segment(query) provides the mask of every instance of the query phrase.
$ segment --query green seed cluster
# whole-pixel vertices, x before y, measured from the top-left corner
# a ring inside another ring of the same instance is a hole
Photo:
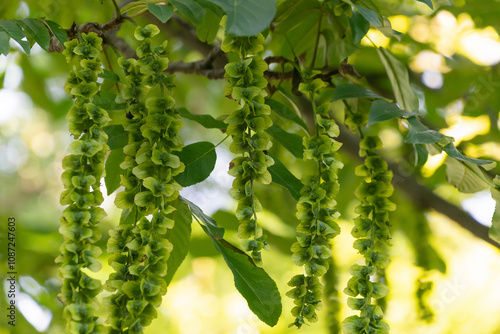
[[[99,58],[102,40],[95,33],[81,34],[81,41],[75,39],[65,44],[66,48],[63,52],[69,64],[73,66],[64,88],[75,99],[75,103],[68,113],[69,129],[75,140],[69,147],[69,155],[64,158],[62,180],[65,190],[61,193],[60,204],[69,206],[62,213],[60,232],[65,239],[60,249],[61,254],[56,261],[61,263],[59,273],[63,280],[61,298],[64,303],[64,316],[68,321],[67,333],[83,334],[92,333],[102,333],[103,325],[98,323],[98,318],[95,314],[98,306],[95,301],[95,297],[102,290],[100,281],[90,277],[84,270],[97,271],[102,267],[97,259],[102,250],[94,244],[102,237],[97,224],[107,215],[99,205],[104,201],[99,186],[104,173],[104,157],[109,148],[106,144],[108,138],[102,127],[110,121],[106,111],[92,103],[94,96],[100,91],[97,82],[98,75],[102,70]]]
[[[329,241],[341,232],[336,221],[340,215],[335,208],[336,204],[335,197],[339,190],[339,186],[337,174],[338,169],[343,167],[336,152],[342,144],[332,138],[339,136],[339,129],[334,120],[329,118],[329,102],[316,107],[315,100],[320,89],[324,87],[324,83],[319,79],[315,79],[310,82],[300,85],[299,90],[308,95],[312,103],[315,116],[315,122],[316,134],[310,138],[304,137],[303,141],[304,149],[304,159],[316,162],[318,170],[316,174],[304,176],[302,180],[303,186],[300,192],[301,196],[297,204],[297,217],[300,221],[297,230],[297,241],[293,244],[291,249],[293,253],[292,260],[297,266],[304,266],[306,275],[297,275],[288,283],[292,288],[286,295],[293,298],[296,306],[291,310],[296,319],[290,326],[294,325],[299,328],[307,321],[312,322],[317,322],[316,310],[321,310],[322,286],[318,278],[325,275],[329,267],[329,260],[332,255]]]
[[[360,316],[355,315],[344,319],[343,328],[345,334],[356,334],[389,333],[389,325],[383,321],[383,310],[371,300],[385,297],[390,290],[385,284],[373,281],[372,278],[378,270],[383,269],[389,264],[390,260],[383,250],[386,245],[390,245],[389,212],[396,210],[396,205],[387,198],[393,193],[392,178],[392,172],[387,170],[387,163],[374,151],[382,148],[382,143],[379,137],[365,136],[360,143],[360,156],[365,157],[364,164],[357,167],[355,171],[357,175],[365,178],[355,191],[355,195],[362,203],[355,209],[358,216],[354,221],[355,225],[350,233],[357,239],[352,246],[360,252],[365,258],[365,265],[354,264],[350,270],[352,276],[343,292],[349,296],[348,305],[351,309],[360,311]]]
[[[174,221],[166,216],[176,209],[170,203],[177,199],[181,187],[173,178],[184,170],[184,166],[173,152],[181,150],[184,145],[178,133],[183,124],[178,113],[174,108],[174,100],[171,96],[165,95],[164,90],[173,88],[173,79],[164,75],[164,71],[168,66],[166,43],[160,46],[152,46],[150,39],[160,31],[155,25],[149,25],[144,28],[138,27],[134,35],[142,43],[137,49],[138,59],[118,60],[126,75],[127,85],[116,100],[128,104],[127,117],[124,126],[128,134],[128,145],[124,146],[125,160],[120,166],[126,171],[121,177],[121,185],[126,189],[116,195],[115,205],[124,210],[119,225],[111,231],[108,243],[108,252],[113,253],[109,261],[115,272],[111,274],[105,285],[106,290],[114,293],[105,300],[111,311],[109,322],[111,333],[143,333],[143,329],[157,316],[156,308],[160,305],[167,288],[164,280],[167,270],[167,260],[173,247],[166,237],[168,229],[173,228]],[[158,89],[161,97],[149,97],[150,93],[157,93]]]
[[[226,37],[221,50],[228,52],[237,52],[241,57],[241,61],[228,63],[225,67],[225,75],[228,81],[225,85],[226,95],[239,102],[240,108],[234,111],[225,121],[228,125],[227,134],[232,136],[231,152],[242,155],[232,160],[230,167],[229,174],[235,177],[230,194],[238,203],[236,214],[239,221],[239,237],[244,239],[243,249],[249,252],[256,264],[262,265],[261,250],[267,248],[266,237],[257,221],[256,213],[262,210],[262,206],[254,193],[254,183],[270,184],[272,180],[268,167],[274,164],[274,160],[265,153],[273,145],[265,130],[271,126],[270,108],[265,102],[267,81],[263,75],[268,65],[258,55],[246,56],[263,50],[264,37],[261,35],[250,37]]]

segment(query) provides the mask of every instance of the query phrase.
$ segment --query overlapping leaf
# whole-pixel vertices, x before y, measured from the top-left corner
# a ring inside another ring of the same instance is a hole
[[[379,95],[364,87],[352,84],[342,84],[335,87],[333,98],[332,96],[332,101],[335,101],[343,99],[356,98],[366,98],[385,99],[383,96]]]
[[[19,43],[25,52],[29,55],[31,46],[29,40],[34,41],[47,52],[49,50],[50,38],[50,31],[63,43],[68,40],[66,34],[60,26],[53,22],[30,18],[19,20],[0,20],[0,32],[4,33],[0,37],[0,53],[4,54],[8,53],[7,45],[10,38],[14,39],[18,43]],[[43,22],[44,22],[48,25],[46,26]]]
[[[64,48],[64,43],[68,41],[68,37],[66,31],[57,23],[53,21],[48,20],[44,20],[44,21],[49,27],[52,33],[57,39],[61,44]]]
[[[197,1],[193,0],[170,0],[169,2],[181,13],[184,15],[197,25],[201,23],[205,14],[205,9]]]
[[[111,150],[114,150],[123,148],[128,142],[128,132],[125,131],[122,125],[109,125],[111,126],[106,126],[103,128],[106,133],[108,136],[108,143],[107,143]]]
[[[377,100],[372,103],[370,110],[369,117],[369,121],[368,125],[369,125],[399,117],[408,116],[414,116],[417,114],[400,109],[397,105],[381,100]]]
[[[181,186],[186,187],[201,182],[207,178],[213,170],[216,162],[216,156],[215,147],[211,142],[202,141],[185,146],[181,152],[174,152],[185,165],[185,170],[180,174],[175,177],[175,179]]]
[[[379,18],[376,12],[370,9],[361,6],[357,6],[357,4],[355,7],[364,18],[369,22],[378,28],[381,26],[381,23]]]
[[[258,34],[264,30],[270,23],[273,19],[276,12],[276,0],[207,0],[219,6],[227,14],[226,25],[226,32],[229,34],[239,36],[253,36]]]
[[[180,199],[188,204],[191,211],[202,223],[201,226],[205,232],[212,240],[217,251],[220,252],[229,268],[233,272],[235,286],[240,293],[246,300],[250,309],[261,320],[270,326],[275,326],[282,312],[281,298],[275,282],[271,278],[262,268],[258,268],[247,255],[223,239],[224,229],[217,226],[213,219],[205,215],[199,207],[184,198],[180,197]]]
[[[125,157],[124,151],[120,148],[118,149],[112,150],[107,158],[105,166],[106,175],[105,178],[105,183],[107,191],[108,196],[112,194],[120,185],[120,175],[124,173],[124,170],[119,166],[123,161]]]
[[[147,4],[147,7],[150,12],[163,23],[165,23],[172,17],[173,13],[173,8],[169,6],[165,5],[164,5]]]
[[[352,16],[349,19],[350,26],[353,33],[353,40],[355,44],[358,44],[367,33],[370,27],[370,25],[368,21],[360,14],[358,12],[354,12]]]
[[[186,109],[186,108],[181,107],[177,109],[181,116],[184,118],[195,121],[204,127],[208,129],[225,129],[227,128],[227,124],[220,120],[215,119],[213,116],[207,114],[197,115],[193,114]]]
[[[101,92],[100,96],[96,96],[93,98],[93,102],[95,105],[107,110],[121,110],[125,108],[125,104],[121,103],[115,103],[116,95],[112,93],[106,92]],[[113,72],[107,71],[103,71],[102,77],[109,80],[114,81],[119,81],[119,79]]]
[[[211,10],[207,9],[204,17],[200,24],[196,28],[197,35],[201,42],[212,43],[215,39],[219,30],[219,25],[222,18]]]
[[[0,30],[2,30],[7,33],[10,37],[20,44],[24,51],[29,55],[30,53],[30,43],[27,41],[23,40],[26,36],[26,34],[16,22],[12,20],[1,20],[0,23]]]
[[[478,166],[468,162],[464,162],[462,163],[449,157],[446,161],[446,169],[448,181],[451,185],[455,186],[460,192],[467,193],[473,193],[484,190],[488,188],[488,183],[484,182],[486,181],[479,176],[483,175],[484,176]]]
[[[50,40],[50,35],[45,25],[38,20],[34,19],[24,19],[15,21],[22,27],[26,34],[26,35],[30,37],[38,43],[40,47],[41,47],[46,51],[48,51]]]
[[[9,39],[10,39],[7,33],[3,31],[0,31],[0,54],[2,54],[6,55],[9,53],[10,49]]]
[[[175,221],[174,227],[166,232],[168,233],[167,238],[172,243],[173,247],[167,262],[167,273],[164,278],[168,285],[170,284],[177,270],[184,260],[188,253],[191,234],[191,226],[192,218],[191,213],[187,204],[178,199],[177,199],[173,206],[177,209],[168,216]]]
[[[296,200],[299,200],[300,196],[300,191],[303,185],[299,179],[298,179],[284,166],[282,162],[278,160],[275,156],[271,155],[275,163],[271,166],[268,169],[272,177],[273,182],[282,186],[285,187]]]
[[[293,121],[300,126],[305,130],[308,131],[307,125],[305,123],[299,115],[295,112],[291,110],[283,104],[275,100],[271,99],[266,99],[266,104],[268,104],[275,113],[282,117]]]
[[[274,139],[282,145],[291,153],[297,158],[301,159],[303,155],[302,141],[302,137],[298,135],[291,133],[287,132],[280,127],[276,125],[272,125],[270,128],[266,129],[266,132],[271,135]]]
[[[421,144],[427,144],[440,142],[441,139],[445,137],[445,136],[437,131],[428,128],[417,119],[417,117],[409,117],[408,120],[410,126],[408,134],[404,141],[408,143]]]
[[[306,61],[311,60],[315,47],[315,43],[318,32],[318,28],[321,28],[321,36],[325,41],[325,53],[318,52],[317,56],[326,56],[325,63],[332,66],[337,66],[356,49],[356,45],[354,44],[348,18],[343,15],[337,16],[330,12],[324,10],[319,1],[287,1],[279,3],[276,18],[273,22],[274,31],[269,46],[272,51],[289,59],[294,59],[295,55],[305,55]],[[321,27],[319,25],[321,20]]]
[[[401,109],[411,112],[415,112],[418,111],[418,100],[413,91],[410,85],[409,77],[407,68],[388,51],[383,48],[377,48],[377,51],[382,62],[386,70],[386,72],[391,82],[397,103]]]

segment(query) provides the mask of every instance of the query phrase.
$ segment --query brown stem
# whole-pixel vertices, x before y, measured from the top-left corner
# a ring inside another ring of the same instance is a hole
[[[120,15],[113,18],[106,23],[102,24],[95,22],[87,22],[81,25],[73,24],[67,32],[70,39],[76,37],[80,33],[88,33],[93,32],[101,36],[117,27],[126,20],[130,20],[131,19],[127,16]]]

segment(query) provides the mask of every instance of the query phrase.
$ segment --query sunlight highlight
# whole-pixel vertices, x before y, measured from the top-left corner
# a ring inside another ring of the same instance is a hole
[[[374,43],[377,47],[382,47],[386,48],[389,44],[390,42],[390,38],[387,38],[383,33],[378,30],[370,28],[366,36],[361,40],[361,44],[367,46],[372,46],[372,48]]]
[[[451,115],[446,117],[446,121],[451,126],[441,131],[445,135],[453,137],[455,140],[455,145],[459,145],[463,141],[467,141],[472,139],[479,135],[484,135],[489,133],[490,129],[490,120],[488,115],[483,115],[476,117],[469,117],[458,115]]]
[[[475,145],[470,143],[464,148],[464,152],[467,156],[476,157],[486,156],[498,161],[500,160],[500,143],[492,142],[487,142],[479,145]]]
[[[447,156],[447,155],[444,151],[439,154],[433,156],[429,155],[427,162],[423,166],[421,171],[423,176],[426,178],[431,177],[435,172],[444,162]]]
[[[402,15],[397,15],[389,17],[389,22],[390,20],[393,29],[400,32],[401,33],[406,34],[410,26],[410,20],[408,16]]]
[[[459,45],[459,52],[464,54],[476,64],[484,66],[489,66],[497,64],[500,60],[500,40],[499,36],[493,27],[487,27],[481,30],[476,29],[465,34],[461,39]]]
[[[422,43],[430,43],[436,52],[436,55],[451,57],[457,53],[466,57],[476,64],[483,66],[491,66],[500,62],[500,37],[494,28],[490,26],[480,29],[476,28],[474,22],[469,14],[465,13],[461,13],[456,17],[450,12],[445,10],[441,10],[430,20],[422,16],[413,17],[407,33],[416,41]],[[420,53],[410,66],[417,72],[424,72],[425,70],[432,69],[445,73],[450,70],[444,71],[436,68],[433,64],[437,61],[426,55],[426,60],[417,58],[424,53],[432,53],[431,51],[425,50]]]
[[[429,70],[433,70],[438,71],[442,73],[447,73],[451,71],[451,70],[446,64],[444,56],[429,50],[423,50],[416,55],[410,63],[409,65],[412,71],[419,73],[419,72],[423,72]]]
[[[484,191],[475,194],[471,197],[461,202],[463,208],[473,216],[476,220],[482,224],[487,226],[491,226],[491,222],[495,208],[495,202],[488,191]]]

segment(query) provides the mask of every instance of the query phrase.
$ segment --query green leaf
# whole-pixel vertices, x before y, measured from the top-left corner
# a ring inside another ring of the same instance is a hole
[[[122,148],[127,145],[128,141],[128,134],[124,129],[122,125],[111,125],[103,127],[103,129],[106,133],[108,136],[108,143],[107,143],[111,150],[121,149]]]
[[[53,21],[49,20],[45,20],[43,21],[47,24],[54,35],[62,45],[64,49],[64,43],[68,41],[67,32],[57,23]]]
[[[465,156],[454,146],[452,137],[446,136],[434,130],[429,129],[417,119],[417,117],[412,116],[407,119],[410,125],[409,132],[404,141],[407,143],[422,144],[427,144],[438,143],[434,146],[439,154],[441,148],[451,157],[458,160],[477,165],[485,165],[485,170],[487,165],[494,163],[490,160],[475,159]]]
[[[405,65],[395,58],[390,52],[383,48],[377,48],[377,51],[382,62],[385,68],[392,85],[397,103],[401,109],[413,112],[418,111],[418,100],[410,86],[408,71]]]
[[[349,23],[347,15],[335,16],[332,10],[326,10],[323,8],[324,2],[316,1],[280,1],[278,7],[278,12],[275,23],[273,21],[273,37],[269,42],[269,47],[275,54],[284,56],[288,59],[295,59],[294,55],[299,55],[308,61],[312,59],[315,48],[316,37],[319,29],[322,37],[326,43],[320,45],[318,51],[317,66],[328,63],[328,65],[337,68],[343,60],[351,54],[357,47],[353,42],[350,31]],[[319,24],[322,20],[326,24]],[[329,22],[337,22],[333,25]],[[339,0],[335,2],[339,5]]]
[[[495,210],[492,219],[492,225],[489,231],[489,236],[494,240],[499,243],[500,243],[500,190],[496,188],[490,187],[491,195],[494,200],[495,200],[496,204]]]
[[[168,286],[173,278],[175,273],[184,260],[188,253],[191,234],[191,226],[192,218],[191,213],[187,204],[177,199],[175,204],[177,210],[176,210],[168,216],[175,221],[174,227],[170,230],[167,231],[168,236],[168,240],[172,243],[173,247],[167,262],[167,273],[164,278]]]
[[[2,31],[0,31],[0,54],[8,55],[6,54],[8,54],[10,50],[10,46],[9,41],[10,38],[6,32]]]
[[[254,36],[264,31],[273,19],[276,12],[276,0],[207,0],[221,7],[227,15],[226,24],[226,33],[229,34],[239,36]]]
[[[215,146],[211,142],[202,141],[204,142],[199,142],[186,146],[179,152],[174,152],[185,165],[185,170],[180,174],[175,177],[175,179],[181,186],[186,187],[200,182],[206,179],[214,169],[216,160]]]
[[[416,114],[401,109],[395,104],[391,103],[381,100],[377,100],[372,103],[369,114],[369,119],[368,126],[380,122],[392,119],[397,117],[410,116],[416,116]]]
[[[430,130],[415,117],[410,117],[406,120],[408,120],[410,126],[408,134],[404,141],[407,143],[423,144],[427,144],[439,142],[445,136],[442,134],[434,130]]]
[[[122,210],[119,223],[123,225],[132,225],[142,217],[137,211],[137,207],[135,207],[131,210],[132,209],[126,209]],[[138,216],[137,220],[136,221],[136,216]]]
[[[21,45],[21,46],[28,55],[30,54],[30,42],[21,40],[26,37],[24,31],[20,28],[18,24],[11,20],[1,20],[0,23],[0,28],[4,30],[8,35]]]
[[[125,109],[126,105],[122,103],[117,103],[115,102],[116,96],[115,94],[107,92],[102,92],[101,91],[100,96],[94,96],[92,101],[95,105],[107,110],[121,110]],[[110,73],[109,75],[111,77],[112,77]],[[108,74],[104,74],[105,76]]]
[[[427,161],[429,152],[427,150],[424,144],[414,144],[415,158],[415,165],[419,167],[423,166]]]
[[[276,284],[266,272],[261,268],[256,267],[249,259],[248,256],[244,255],[226,247],[219,240],[212,238],[215,247],[222,255],[226,263],[233,274],[236,288],[246,300],[251,311],[263,322],[272,327],[277,324],[282,311],[281,297]],[[206,233],[206,226],[202,226]]]
[[[17,20],[18,24],[23,27],[25,33],[35,40],[44,50],[48,52],[48,49],[50,41],[50,35],[45,25],[36,19],[31,19],[27,18],[29,19]]]
[[[157,5],[148,3],[147,6],[148,10],[157,18],[163,23],[165,23],[172,17],[173,13],[173,8],[169,6],[165,5]]]
[[[446,170],[447,178],[449,183],[457,188],[460,192],[467,193],[473,193],[484,190],[489,186],[479,175],[483,175],[481,170],[476,165],[466,162],[460,162],[454,159],[448,158],[446,160]]]
[[[282,312],[281,298],[275,282],[271,278],[262,268],[256,267],[250,257],[232,245],[222,238],[224,228],[216,227],[222,231],[222,234],[214,234],[212,229],[214,224],[216,225],[215,221],[203,213],[197,206],[183,198],[180,199],[188,203],[192,213],[204,223],[201,226],[205,232],[212,240],[217,251],[221,253],[229,268],[233,273],[235,285],[237,289],[246,300],[250,309],[262,321],[271,326],[275,326]]]
[[[196,28],[197,35],[200,41],[210,44],[214,41],[218,33],[221,19],[219,16],[212,11],[207,9],[204,17],[202,21]]]
[[[183,118],[184,118],[195,121],[204,127],[208,129],[226,129],[228,125],[221,120],[217,120],[212,116],[207,114],[197,115],[193,114],[183,107],[179,107],[181,108],[177,108],[177,110]]]
[[[125,159],[125,155],[122,149],[116,149],[112,150],[107,158],[105,168],[106,174],[105,179],[105,183],[107,191],[108,196],[112,194],[120,185],[120,175],[124,173],[124,170],[120,168],[120,164]]]
[[[284,130],[280,127],[276,125],[272,125],[271,127],[265,130],[268,133],[276,140],[281,144],[291,153],[297,158],[302,159],[303,155],[302,137],[296,134],[289,133]]]
[[[205,9],[199,4],[193,0],[170,0],[170,2],[177,10],[188,18],[197,25],[201,23],[205,14]]]
[[[431,0],[416,0],[423,3],[429,6],[431,8],[429,9],[434,9],[433,6],[433,4]]]
[[[384,97],[377,94],[366,88],[357,85],[349,84],[341,84],[335,88],[333,96],[331,102],[343,99],[356,98],[368,98],[385,99]]]
[[[486,160],[471,158],[464,155],[459,151],[458,150],[453,143],[454,142],[449,142],[449,143],[443,146],[442,147],[443,150],[450,156],[458,160],[459,160],[477,165],[487,165],[492,163],[494,162],[490,160]]]
[[[211,11],[215,13],[218,17],[222,18],[224,15],[225,14],[223,10],[217,5],[211,2],[209,1],[211,0],[194,0],[198,3],[203,7],[206,9]]]
[[[98,77],[115,82],[119,83],[121,81],[120,80],[119,76],[115,73],[111,71],[105,69],[104,68],[102,72],[98,74]],[[109,98],[116,97],[114,94],[110,93],[103,93],[107,95],[104,96],[109,96]],[[114,102],[114,101],[115,100],[111,101]],[[105,102],[108,103],[110,102]]]
[[[295,177],[274,155],[270,155],[273,159],[275,163],[272,166],[268,167],[268,171],[269,171],[272,177],[273,182],[285,187],[296,200],[299,200],[300,196],[300,191],[303,185],[300,180]]]
[[[270,99],[266,99],[266,104],[270,106],[273,111],[277,114],[282,117],[293,121],[297,124],[299,125],[307,131],[308,131],[308,127],[307,126],[300,116],[295,112],[291,110],[283,104],[275,100]]]
[[[212,238],[218,239],[223,237],[225,232],[224,228],[219,227],[215,221],[211,217],[206,215],[199,207],[185,198],[181,196],[177,197],[189,206],[189,208],[192,214],[207,227],[209,234]]]
[[[359,6],[355,6],[355,7],[364,18],[369,22],[378,28],[382,25],[381,24],[378,16],[376,12],[370,9],[363,7]]]
[[[147,5],[148,4],[142,1],[134,1],[127,4],[121,8],[121,13],[124,14],[130,11],[139,9],[138,12],[145,9]]]
[[[367,33],[370,27],[370,25],[368,21],[358,12],[354,12],[352,16],[348,18],[349,22],[352,32],[353,36],[353,40],[355,44],[359,44],[362,39]]]

